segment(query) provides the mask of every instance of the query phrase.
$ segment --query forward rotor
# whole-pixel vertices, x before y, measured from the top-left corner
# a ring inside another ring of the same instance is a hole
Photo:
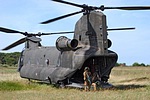
[[[18,33],[23,35],[27,37],[20,39],[13,43],[1,50],[8,50],[23,43],[27,41],[29,38],[39,36],[47,35],[60,34],[64,34],[73,33],[73,31],[67,32],[63,32],[49,33],[43,33],[39,32],[36,34],[24,32],[19,31],[6,28],[0,27],[0,31],[2,32],[9,33],[14,33],[12,34],[17,33]]]
[[[32,33],[24,32],[19,31],[6,28],[0,27],[0,31],[2,32],[9,33],[18,33],[28,37],[35,36],[49,35],[58,34],[64,34],[73,33],[73,31],[63,32],[47,33],[43,33],[39,32],[36,34]]]

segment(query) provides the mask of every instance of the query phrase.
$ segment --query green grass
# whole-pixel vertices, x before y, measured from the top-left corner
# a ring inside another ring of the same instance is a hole
[[[8,75],[6,76],[4,82],[2,78],[1,77],[2,81],[0,79],[0,100],[48,100],[96,100],[144,100],[150,100],[150,67],[117,67],[113,69],[110,77],[110,81],[115,87],[111,89],[100,89],[100,90],[96,92],[90,91],[91,92],[86,92],[80,89],[72,89],[68,88],[62,89],[54,87],[51,85],[44,84],[40,84],[36,82],[31,82],[33,83],[28,84],[28,80],[23,79],[18,77],[18,76],[20,74],[16,74],[15,69],[6,68],[4,69],[5,71],[0,70],[0,76],[4,75]],[[15,78],[13,77],[17,77],[18,78]],[[13,75],[15,76],[11,77]]]
[[[14,91],[25,90],[38,89],[38,86],[40,85],[36,84],[27,84],[20,82],[6,81],[1,81],[0,84],[0,91]]]
[[[15,82],[11,82],[7,81],[7,83],[5,80],[4,82],[0,82],[0,91],[10,91],[19,90],[23,90],[24,87],[19,83]]]

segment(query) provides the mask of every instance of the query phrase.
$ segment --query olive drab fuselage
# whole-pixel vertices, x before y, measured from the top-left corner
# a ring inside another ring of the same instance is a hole
[[[21,56],[19,62],[19,68],[20,76],[24,78],[51,82],[52,84],[56,84],[60,82],[64,82],[65,84],[69,84],[70,82],[83,83],[83,77],[84,67],[89,66],[91,70],[91,72],[95,65],[99,66],[98,67],[98,73],[101,78],[107,81],[109,77],[111,70],[115,65],[118,57],[116,53],[107,49],[110,47],[110,40],[107,39],[107,32],[106,17],[102,12],[94,11],[93,11],[88,14],[82,16],[77,22],[75,26],[74,37],[72,40],[64,36],[59,37],[56,42],[56,47],[45,47],[40,44],[40,39],[29,39],[27,40],[25,49],[22,51]]]

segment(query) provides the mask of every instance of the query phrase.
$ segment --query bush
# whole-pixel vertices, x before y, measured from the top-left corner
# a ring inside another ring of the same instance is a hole
[[[132,66],[147,66],[143,63],[140,64],[136,62],[135,63],[134,62]]]
[[[19,52],[15,52],[13,53],[0,53],[0,64],[4,64],[11,65],[12,66],[17,64],[18,62],[18,61],[20,54]]]
[[[133,66],[140,66],[140,64],[136,62],[131,65]]]

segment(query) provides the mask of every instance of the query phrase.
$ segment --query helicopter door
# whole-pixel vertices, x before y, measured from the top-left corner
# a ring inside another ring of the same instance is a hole
[[[111,56],[113,55],[108,55],[110,56],[104,56],[92,57],[85,61],[84,65],[83,66],[83,70],[87,65],[89,67],[92,74],[96,72],[97,72],[102,81],[106,81],[107,82],[109,78],[110,72],[111,74],[111,70],[115,65],[117,60],[117,56],[115,55]]]
[[[114,56],[103,56],[91,57],[86,60],[83,65],[81,69],[78,69],[74,75],[72,77],[73,80],[72,81],[83,83],[84,82],[83,77],[84,68],[87,67],[91,68],[90,69],[90,71],[93,75],[94,72],[97,72],[102,81],[108,81],[111,70],[115,65],[117,60],[117,56],[115,55],[116,56],[112,55]]]
[[[18,73],[20,71],[23,65],[23,54],[24,50],[23,50],[20,55],[18,62]]]

